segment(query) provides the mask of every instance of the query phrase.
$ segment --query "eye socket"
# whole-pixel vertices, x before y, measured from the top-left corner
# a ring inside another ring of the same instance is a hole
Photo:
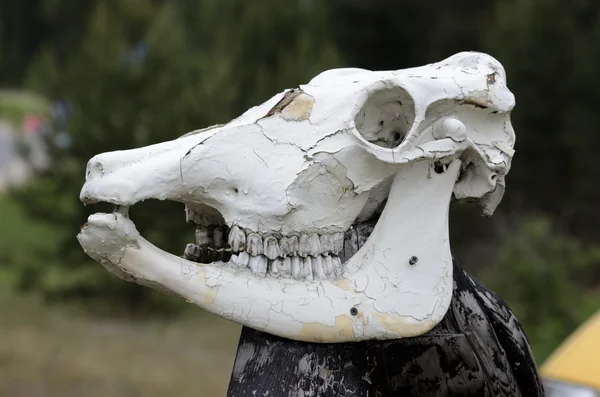
[[[368,141],[376,145],[387,148],[393,148],[398,146],[403,142],[413,123],[415,118],[414,102],[406,90],[400,87],[393,87],[395,88],[376,91],[370,95],[355,118],[355,126],[359,133]]]

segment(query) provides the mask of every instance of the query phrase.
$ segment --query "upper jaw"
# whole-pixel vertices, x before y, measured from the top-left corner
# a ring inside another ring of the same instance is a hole
[[[375,222],[364,222],[344,231],[325,229],[321,232],[300,230],[284,235],[279,232],[258,231],[239,225],[229,224],[218,210],[210,206],[195,203],[186,205],[185,219],[196,227],[196,238],[194,242],[187,245],[183,251],[183,258],[201,264],[211,263],[231,266],[240,269],[247,269],[257,277],[291,278],[300,281],[340,278],[343,274],[343,263],[358,251],[365,241]],[[115,205],[114,212],[128,218],[129,207],[138,202],[134,196],[124,196],[100,190],[98,180],[87,181],[81,192],[81,200],[86,204],[104,202]]]

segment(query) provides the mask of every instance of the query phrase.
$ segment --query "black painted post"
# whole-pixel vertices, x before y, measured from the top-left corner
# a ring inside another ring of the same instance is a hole
[[[491,291],[468,275],[455,262],[454,269],[455,287],[451,306],[444,320],[430,332],[421,336],[396,340],[333,344],[304,343],[281,338],[248,328],[243,327],[227,397],[299,397],[320,396],[327,397],[350,396],[354,397],[473,396],[539,397],[544,395],[535,363],[526,338],[518,322],[508,307]]]

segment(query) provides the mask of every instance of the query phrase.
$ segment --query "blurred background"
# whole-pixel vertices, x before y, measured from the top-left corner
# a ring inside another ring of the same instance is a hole
[[[226,122],[284,89],[305,83],[323,70],[336,67],[360,67],[370,69],[397,69],[435,62],[462,50],[480,50],[495,56],[506,68],[509,86],[518,101],[512,117],[517,136],[516,155],[507,182],[506,196],[493,218],[481,218],[477,207],[456,204],[451,210],[452,249],[463,267],[497,291],[512,307],[524,326],[540,364],[572,331],[600,307],[600,175],[596,165],[600,140],[597,115],[600,104],[600,3],[596,0],[453,0],[288,0],[0,0],[0,336],[0,396],[223,396],[231,371],[240,328],[184,303],[114,277],[85,255],[74,237],[91,212],[110,210],[99,205],[84,207],[78,199],[87,160],[99,152],[137,147],[172,139],[194,129]],[[186,243],[194,240],[192,227],[185,224],[182,204],[149,201],[131,209],[140,233],[161,248],[181,255]]]

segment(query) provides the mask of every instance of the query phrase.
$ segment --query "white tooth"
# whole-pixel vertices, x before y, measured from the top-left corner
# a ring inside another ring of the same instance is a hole
[[[341,260],[338,256],[333,256],[332,258],[333,266],[335,274],[337,277],[341,277],[343,274],[343,270]]]
[[[304,234],[302,234],[299,238],[299,242],[298,255],[301,257],[305,257],[309,255],[311,251],[310,239],[308,235]]]
[[[246,243],[246,236],[244,232],[237,226],[233,226],[230,231],[228,238],[228,243],[234,252],[244,251]]]
[[[315,233],[310,236],[309,240],[310,246],[310,250],[309,254],[314,257],[316,257],[320,255],[322,251],[319,235]]]
[[[323,234],[325,235],[321,235],[319,239],[320,239],[321,251],[323,254],[327,254],[333,251],[334,247],[334,243],[333,236],[329,234]]]
[[[283,264],[283,260],[280,258],[278,258],[273,260],[269,260],[268,267],[269,265],[269,273],[274,277],[278,277],[281,275],[281,271]]]
[[[344,241],[345,233],[343,232],[338,232],[333,235],[333,248],[332,252],[336,254],[338,254],[343,251],[344,245]]]
[[[313,280],[312,267],[312,262],[313,258],[309,256],[305,257],[307,258],[300,258],[301,266],[302,279],[308,280],[309,281]]]
[[[297,236],[291,236],[287,237],[282,237],[280,240],[279,245],[283,256],[291,255],[296,255],[298,250],[298,240]]]
[[[272,260],[280,256],[281,253],[277,239],[273,236],[269,236],[264,238],[264,252],[267,257],[268,258]]]
[[[262,255],[257,255],[259,256],[250,256],[250,259],[248,264],[248,268],[254,273],[259,276],[265,277],[267,270],[267,259],[266,257]]]
[[[224,245],[224,228],[220,227],[215,227],[213,231],[213,237],[214,247],[217,249],[222,248]]]
[[[246,250],[249,254],[253,256],[257,256],[263,254],[263,243],[262,239],[259,235],[255,233],[252,233],[247,236],[246,244],[247,242]]]
[[[301,277],[302,271],[300,259],[299,257],[294,255],[290,257],[291,269],[291,273],[293,278],[300,281]]]
[[[326,276],[326,277],[330,278],[334,276],[335,276],[335,272],[333,264],[333,260],[331,256],[329,255],[323,255],[323,269]]]
[[[282,257],[287,257],[285,256],[290,255],[293,253],[290,251],[289,242],[289,238],[285,236],[282,236],[279,241],[279,245]]]
[[[287,257],[282,260],[282,262],[281,266],[279,270],[281,275],[285,275],[287,276],[291,275],[292,271],[291,257]]]
[[[194,244],[187,244],[184,253],[183,257],[188,260],[197,261],[200,257],[200,251],[198,247]]]
[[[326,279],[326,275],[324,271],[322,257],[323,256],[319,255],[311,259],[312,273],[314,279],[317,279],[322,280]]]
[[[204,227],[198,227],[195,234],[196,236],[196,241],[198,246],[200,247],[204,247],[212,244],[212,234],[209,229],[210,228]]]
[[[244,268],[248,266],[250,258],[250,256],[247,252],[243,251],[236,255],[236,265],[239,267]]]

